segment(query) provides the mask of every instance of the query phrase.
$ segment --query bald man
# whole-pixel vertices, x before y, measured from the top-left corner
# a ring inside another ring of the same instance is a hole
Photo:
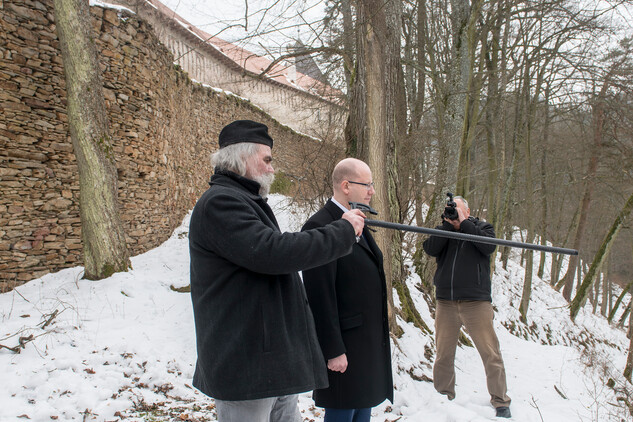
[[[387,308],[387,295],[382,253],[376,244],[369,230],[366,226],[351,253],[332,262],[303,272],[303,279],[314,318],[320,346],[327,363],[329,388],[315,390],[313,396],[316,405],[325,408],[325,422],[366,422],[370,420],[371,408],[387,399],[393,402],[393,388]],[[349,201],[369,204],[375,192],[370,168],[362,161],[348,157],[337,164],[332,174],[333,196],[322,208],[304,224],[302,231],[325,226],[339,219],[350,207]]]

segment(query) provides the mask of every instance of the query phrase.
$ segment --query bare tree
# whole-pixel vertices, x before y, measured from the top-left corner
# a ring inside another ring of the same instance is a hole
[[[361,40],[358,50],[359,59],[364,64],[367,132],[366,146],[359,148],[367,152],[367,161],[372,170],[376,187],[375,208],[383,215],[388,216],[393,221],[401,221],[400,205],[398,197],[399,181],[397,162],[398,142],[402,137],[406,128],[403,111],[404,90],[402,69],[400,59],[400,46],[402,5],[398,1],[386,2],[379,0],[363,0],[358,2],[359,36]],[[401,233],[394,231],[383,231],[378,233],[377,241],[384,253],[390,308],[390,326],[393,333],[397,331],[393,306],[392,285],[403,285],[402,240]],[[400,297],[406,305],[407,297]]]
[[[90,279],[101,279],[119,271],[126,271],[131,267],[118,207],[116,167],[103,95],[103,89],[94,38],[92,34],[88,0],[54,0],[54,8],[57,31],[60,43],[66,79],[67,105],[69,128],[79,173],[80,195],[80,209],[85,272],[84,277]]]
[[[589,270],[586,274],[584,279],[578,288],[577,294],[571,302],[570,307],[570,316],[573,321],[575,319],[583,303],[587,296],[588,292],[595,281],[601,267],[608,255],[611,247],[617,235],[625,221],[633,210],[633,194],[632,194],[624,204],[622,209],[612,224],[594,258]]]
[[[633,299],[629,301],[628,311],[630,316],[629,321],[628,336],[630,341],[629,346],[625,368],[623,372],[624,377],[630,382],[633,382],[633,323],[631,317],[633,314]],[[633,298],[633,281],[624,289],[624,292],[628,290],[631,297]]]
[[[616,301],[610,311],[608,317],[607,315],[607,320],[610,324],[612,322],[614,317],[618,310],[620,305],[624,299],[625,295],[629,294],[629,292],[633,285],[633,282],[629,282],[618,297]]]
[[[429,65],[436,70],[431,74],[434,87],[434,102],[438,124],[437,166],[435,172],[435,188],[429,204],[428,220],[435,217],[443,206],[443,200],[447,191],[453,191],[457,188],[460,165],[466,165],[467,157],[462,157],[462,153],[467,154],[470,129],[470,93],[469,88],[473,86],[473,73],[477,67],[474,61],[477,41],[476,25],[480,17],[482,2],[478,0],[471,3],[469,0],[450,0],[450,36],[444,41],[448,44],[441,47],[448,52],[449,59],[444,63],[438,63],[431,51],[429,55]],[[459,195],[467,195],[467,192],[456,191]],[[447,74],[445,78],[441,77],[443,73]],[[446,66],[441,70],[440,65]]]
[[[609,87],[609,82],[607,77],[599,93],[593,106],[594,126],[594,142],[589,166],[585,180],[585,187],[579,209],[580,210],[579,219],[572,248],[579,248],[587,223],[589,207],[595,185],[594,179],[597,171],[600,150],[602,143],[604,120],[604,104],[606,92]],[[563,296],[568,301],[570,301],[573,288],[575,270],[578,264],[578,256],[571,256],[567,272],[557,286],[563,284]]]

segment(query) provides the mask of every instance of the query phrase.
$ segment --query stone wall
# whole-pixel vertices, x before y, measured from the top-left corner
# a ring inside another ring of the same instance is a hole
[[[247,101],[223,92],[191,82],[187,74],[173,66],[173,56],[159,41],[149,24],[128,11],[91,7],[94,29],[100,57],[107,111],[109,116],[118,172],[118,188],[121,213],[131,254],[138,254],[159,245],[170,235],[206,187],[211,171],[207,158],[217,146],[217,134],[224,125],[235,119],[248,118],[266,123],[275,141],[275,169],[290,175],[296,191],[309,188],[315,178],[323,178],[317,167],[324,158],[336,154],[336,149],[312,138],[303,136],[284,126]],[[0,292],[48,272],[81,264],[81,227],[78,205],[79,190],[76,165],[68,130],[63,65],[57,41],[51,0],[2,0],[0,4]]]

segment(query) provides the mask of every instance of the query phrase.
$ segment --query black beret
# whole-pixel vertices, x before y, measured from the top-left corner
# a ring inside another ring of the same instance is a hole
[[[267,125],[249,120],[237,120],[225,126],[219,134],[219,147],[222,148],[229,145],[243,142],[258,143],[266,145],[272,148],[273,144],[273,140],[268,133]]]

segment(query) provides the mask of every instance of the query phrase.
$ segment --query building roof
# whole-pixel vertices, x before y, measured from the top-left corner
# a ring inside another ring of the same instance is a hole
[[[317,96],[327,101],[341,105],[342,93],[324,82],[297,70],[297,66],[287,61],[282,61],[272,65],[273,60],[260,56],[237,45],[210,34],[198,28],[157,0],[144,0],[168,18],[172,20],[194,35],[201,41],[211,47],[210,52],[217,51],[214,56],[233,69],[255,76],[261,75],[261,79],[266,82],[276,83]],[[305,60],[306,55],[302,55],[297,60]],[[264,76],[260,74],[271,66]]]

